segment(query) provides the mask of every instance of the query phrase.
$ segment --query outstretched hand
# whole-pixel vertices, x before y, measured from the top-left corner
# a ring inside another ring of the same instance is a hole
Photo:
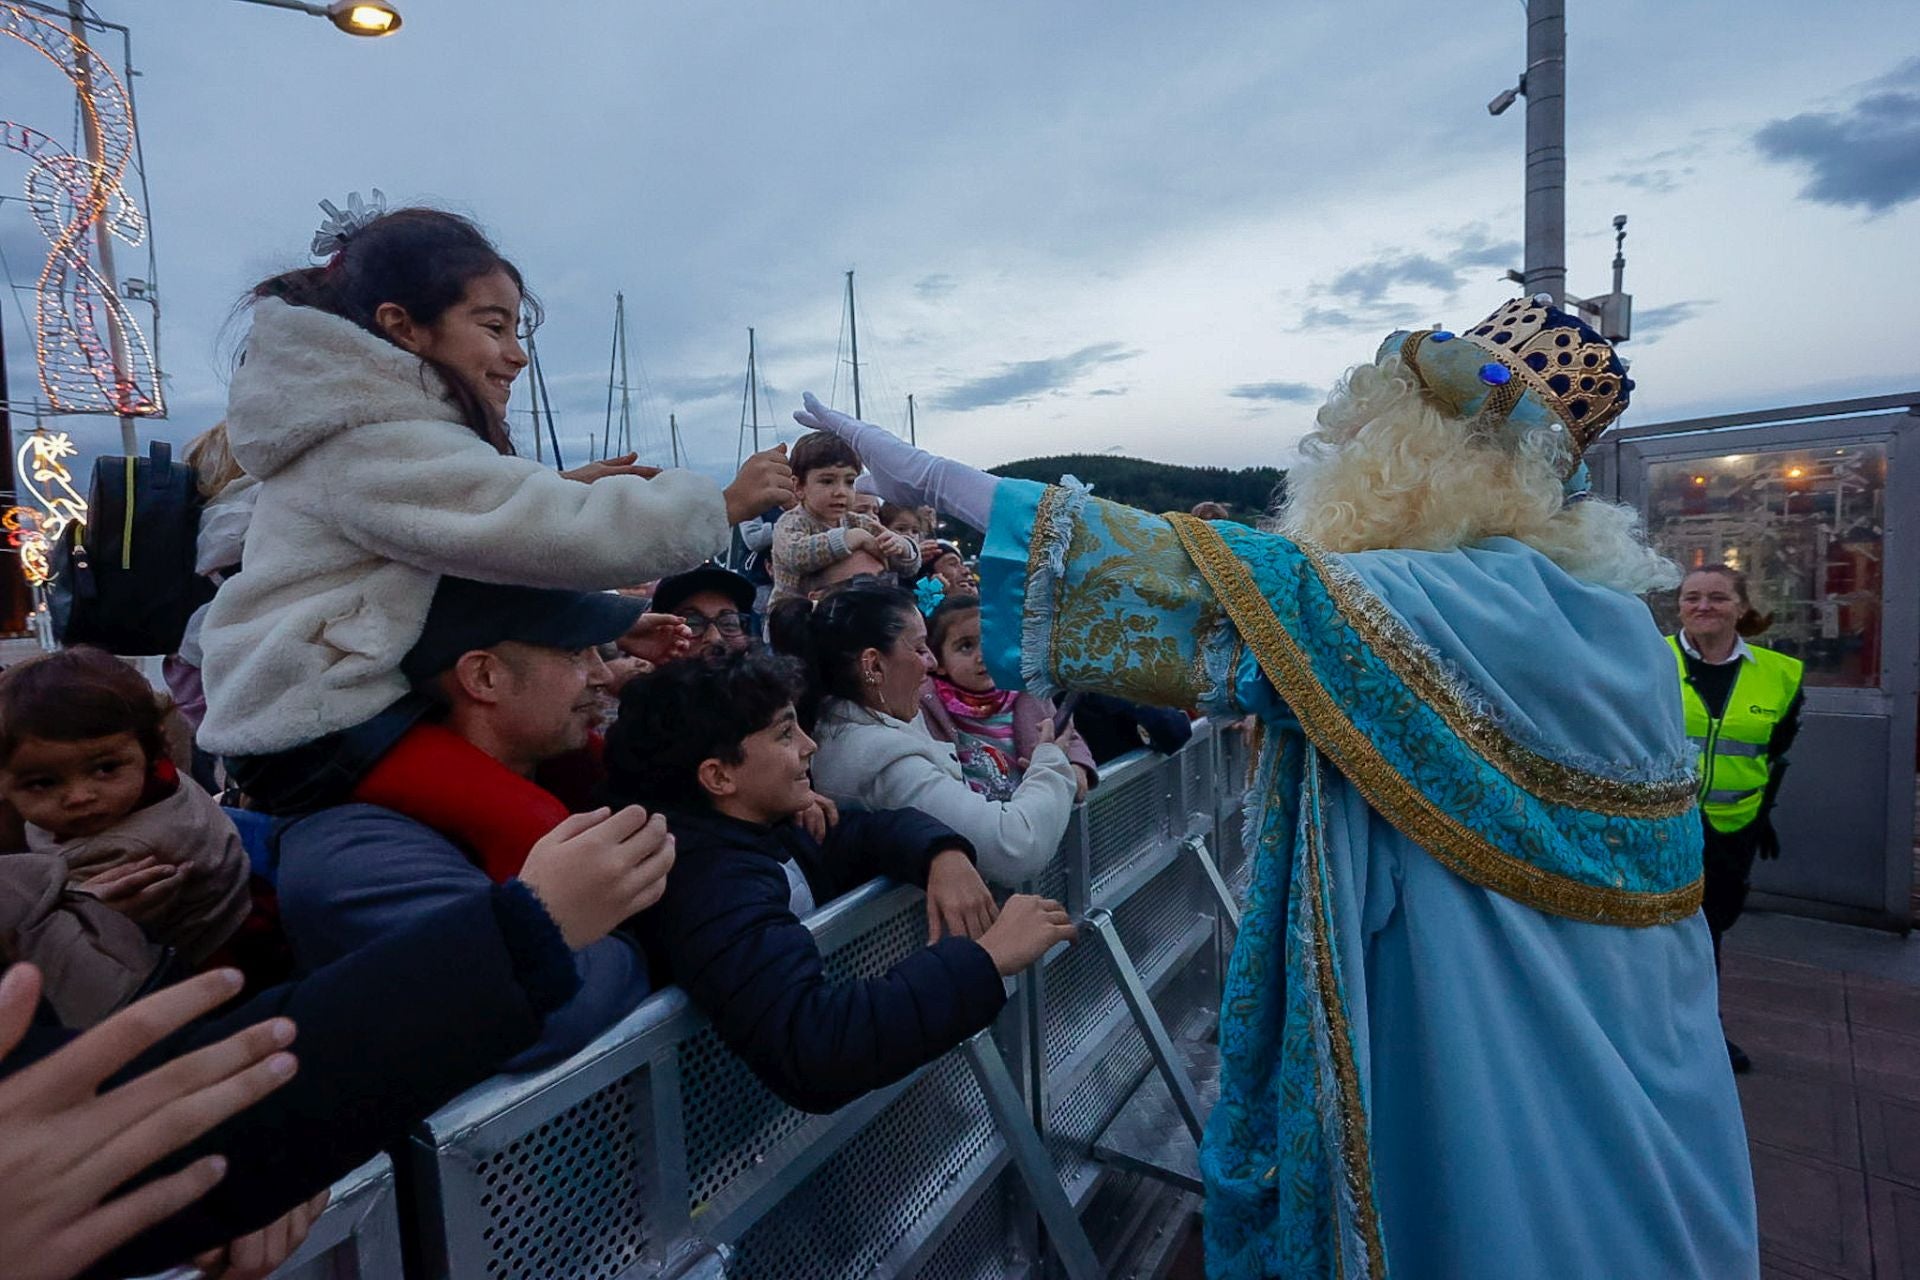
[[[925,452],[884,429],[829,408],[810,393],[803,396],[804,408],[794,413],[795,421],[809,429],[828,432],[853,446],[884,500],[909,507],[932,506],[974,528],[985,528],[990,518],[997,479],[966,465]]]
[[[635,658],[641,659],[655,667],[691,654],[693,642],[691,629],[679,615],[648,612],[639,616],[633,625],[616,643],[623,652]]]
[[[880,436],[904,449],[911,449],[884,429],[828,407],[810,393],[803,393],[803,409],[794,412],[795,421],[811,430],[828,432],[853,446],[882,497],[888,501],[910,506],[923,505],[923,495],[909,477],[899,474],[894,465],[894,451],[889,451],[881,442]],[[927,458],[917,450],[910,450],[912,454]]]
[[[224,1158],[209,1155],[172,1174],[115,1195],[133,1176],[286,1083],[297,1065],[286,1049],[296,1030],[288,1019],[272,1019],[167,1063],[111,1090],[101,1089],[110,1078],[156,1043],[239,993],[241,974],[226,968],[169,987],[128,1007],[43,1059],[0,1082],[0,1251],[9,1275],[24,1280],[51,1280],[76,1274],[135,1235],[179,1212],[211,1189],[227,1171]],[[26,1033],[41,993],[41,978],[35,967],[21,963],[0,978],[0,1058],[13,1049]]]
[[[651,479],[661,474],[661,468],[637,464],[637,453],[631,452],[619,456],[595,461],[560,473],[563,477],[584,483],[590,483],[613,475],[634,475],[642,478]]]

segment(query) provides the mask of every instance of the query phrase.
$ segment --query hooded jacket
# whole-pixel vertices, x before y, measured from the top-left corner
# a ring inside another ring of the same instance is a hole
[[[131,812],[114,825],[95,835],[62,839],[30,823],[25,830],[31,852],[60,857],[68,870],[68,887],[80,891],[87,880],[148,857],[183,868],[181,887],[164,911],[145,926],[155,940],[174,947],[189,965],[200,965],[239,930],[251,911],[250,863],[237,828],[218,803],[190,777],[178,776],[171,793]]]
[[[595,590],[631,585],[692,567],[724,549],[729,533],[724,501],[716,482],[688,471],[669,471],[651,480],[621,475],[582,485],[529,460],[501,455],[463,424],[437,376],[416,357],[337,316],[273,299],[257,300],[245,356],[231,383],[227,423],[233,457],[262,484],[245,545],[245,571],[223,581],[201,629],[207,708],[199,743],[213,753],[247,756],[284,751],[364,722],[408,692],[399,662],[420,635],[439,577],[448,574],[507,584]]]

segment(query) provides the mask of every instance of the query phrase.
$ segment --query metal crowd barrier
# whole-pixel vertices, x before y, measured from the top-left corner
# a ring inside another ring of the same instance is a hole
[[[1094,1246],[1076,1213],[1115,1169],[1197,1187],[1192,1134],[1205,1097],[1223,957],[1237,918],[1227,881],[1245,877],[1238,817],[1247,761],[1241,735],[1198,723],[1193,741],[1175,757],[1136,755],[1103,771],[1101,784],[1074,816],[1059,858],[1031,888],[1061,899],[1083,924],[1080,944],[1059,948],[1024,978],[994,1028],[908,1078],[825,1117],[793,1111],[764,1089],[677,988],[658,993],[575,1057],[539,1074],[497,1079],[457,1100],[421,1126],[406,1153],[400,1210],[412,1228],[411,1280],[728,1277],[738,1280],[822,1280],[896,1275],[969,1280],[1036,1274],[1050,1256],[1072,1280],[1100,1274]],[[925,909],[920,891],[876,880],[809,917],[831,978],[874,977],[925,944]],[[392,1172],[371,1166],[342,1188],[288,1277],[396,1277]],[[1175,1151],[1142,1151],[1128,1124]]]
[[[359,1168],[335,1185],[328,1208],[313,1226],[304,1244],[274,1275],[274,1280],[379,1280],[402,1275],[401,1235],[393,1166],[387,1156],[381,1156]]]

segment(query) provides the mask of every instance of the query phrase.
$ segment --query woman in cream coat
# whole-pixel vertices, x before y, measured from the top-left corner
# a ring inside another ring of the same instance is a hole
[[[908,592],[873,582],[854,582],[812,606],[796,601],[784,606],[775,619],[775,646],[802,657],[808,665],[813,705],[800,709],[820,747],[812,762],[813,786],[838,804],[869,810],[915,808],[952,827],[975,846],[979,870],[986,879],[1011,888],[1035,877],[1055,856],[1069,819],[1076,792],[1075,770],[1047,724],[1011,800],[993,801],[969,788],[952,745],[932,739],[918,709],[922,684],[933,666],[924,622]]]

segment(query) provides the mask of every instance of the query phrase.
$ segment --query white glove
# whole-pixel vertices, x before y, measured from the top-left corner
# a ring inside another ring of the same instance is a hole
[[[859,420],[824,406],[809,392],[802,397],[806,408],[793,414],[796,421],[809,429],[829,432],[851,444],[872,476],[883,499],[906,506],[928,505],[977,529],[984,530],[989,522],[998,478],[958,462],[919,450],[883,428]]]

